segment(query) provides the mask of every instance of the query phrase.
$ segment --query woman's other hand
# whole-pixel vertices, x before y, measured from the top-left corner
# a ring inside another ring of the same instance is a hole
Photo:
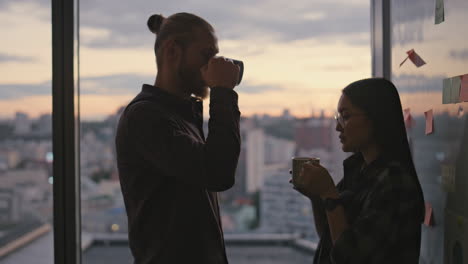
[[[298,191],[302,194],[310,198],[316,197],[318,196],[322,198],[331,197],[336,197],[338,194],[334,183],[328,171],[318,163],[313,163],[309,162],[304,164],[301,172],[297,178],[293,180],[294,189]]]

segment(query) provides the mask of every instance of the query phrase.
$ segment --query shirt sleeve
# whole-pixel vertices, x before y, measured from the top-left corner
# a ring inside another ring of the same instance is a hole
[[[144,103],[136,105],[129,114],[129,126],[130,134],[134,141],[137,155],[142,158],[149,164],[162,171],[164,175],[171,177],[183,183],[205,188],[211,191],[223,191],[232,187],[235,180],[235,172],[240,151],[240,137],[239,124],[240,114],[237,104],[237,93],[230,89],[220,88],[211,89],[209,130],[209,134],[205,142],[180,127],[177,122],[160,111],[150,103]]]
[[[374,263],[386,263],[384,258],[388,257],[388,253],[398,240],[399,229],[409,226],[405,221],[411,221],[417,224],[419,220],[415,214],[417,210],[418,202],[417,198],[412,191],[407,188],[409,185],[404,182],[411,178],[409,174],[396,173],[392,173],[390,169],[386,169],[378,175],[379,182],[370,192],[364,203],[361,211],[356,220],[341,235],[335,242],[330,254],[331,262],[335,264]]]

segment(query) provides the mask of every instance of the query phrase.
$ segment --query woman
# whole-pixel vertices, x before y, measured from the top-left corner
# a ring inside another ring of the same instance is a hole
[[[318,164],[305,164],[300,175],[293,183],[296,190],[311,199],[313,208],[316,227],[320,240],[314,259],[314,263],[419,263],[421,226],[424,216],[424,199],[411,156],[405,129],[401,104],[397,90],[391,82],[380,78],[372,78],[354,82],[343,89],[338,105],[337,123],[336,129],[339,133],[343,151],[355,153],[344,161],[344,178],[335,186],[327,170]]]

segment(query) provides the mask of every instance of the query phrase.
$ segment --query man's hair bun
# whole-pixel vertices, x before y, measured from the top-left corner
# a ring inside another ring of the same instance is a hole
[[[158,34],[160,31],[161,26],[165,19],[165,17],[161,15],[157,14],[153,14],[155,15],[150,16],[147,22],[147,25],[150,31],[155,34]]]

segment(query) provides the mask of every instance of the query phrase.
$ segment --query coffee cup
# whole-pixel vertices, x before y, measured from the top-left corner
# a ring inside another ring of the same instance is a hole
[[[312,157],[293,157],[292,160],[292,171],[291,171],[293,182],[295,181],[300,174],[304,163],[308,162],[320,164],[320,158]]]

